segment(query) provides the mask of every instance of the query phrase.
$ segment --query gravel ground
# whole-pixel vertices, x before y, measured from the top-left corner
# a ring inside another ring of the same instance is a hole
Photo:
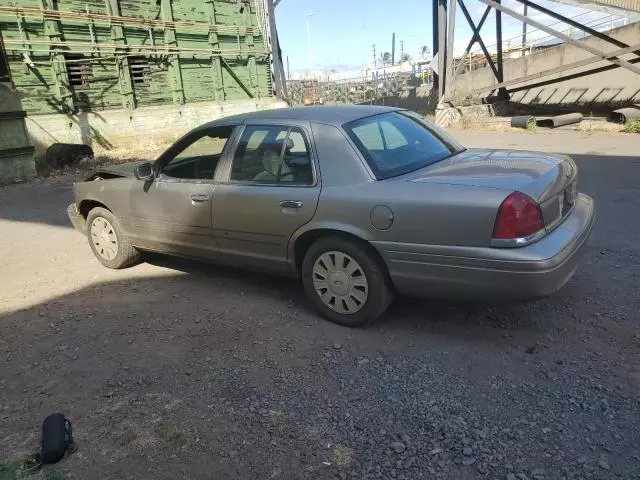
[[[178,478],[307,479],[640,479],[640,267],[640,137],[587,135],[575,132],[495,135],[464,132],[457,135],[465,144],[573,152],[581,170],[581,189],[597,198],[599,218],[580,271],[557,296],[533,303],[486,305],[400,298],[381,322],[363,330],[349,330],[321,320],[311,310],[299,285],[288,280],[158,256],[133,269],[115,272],[103,268],[93,259],[85,239],[69,227],[64,212],[72,194],[69,176],[0,189],[0,458],[18,458],[37,449],[40,422],[46,414],[60,410],[72,419],[79,450],[55,468],[76,479],[174,479]]]

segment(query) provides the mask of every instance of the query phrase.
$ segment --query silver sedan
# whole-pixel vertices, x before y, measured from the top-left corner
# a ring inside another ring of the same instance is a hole
[[[382,316],[396,294],[467,299],[511,298],[526,299],[554,294],[572,277],[578,265],[578,255],[590,234],[595,216],[593,199],[577,191],[577,167],[570,157],[519,151],[467,149],[423,117],[407,110],[367,106],[315,106],[248,113],[207,123],[184,136],[154,162],[106,166],[74,186],[75,201],[67,208],[72,224],[88,238],[95,257],[108,268],[123,268],[136,264],[147,250],[223,263],[299,277],[311,301],[330,321],[357,327]]]

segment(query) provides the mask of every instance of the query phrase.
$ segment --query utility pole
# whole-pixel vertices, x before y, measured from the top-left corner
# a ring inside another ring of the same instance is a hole
[[[374,65],[374,69],[377,69],[377,65],[376,46],[375,44],[372,45],[373,53]]]
[[[391,54],[392,56],[391,61],[393,67],[395,64],[395,54],[396,40],[396,36],[395,31],[392,35],[392,47]]]
[[[527,39],[527,23],[523,22],[522,39],[522,43],[521,56],[525,56],[526,47]],[[524,9],[523,13],[524,17],[527,17],[528,9],[528,4],[524,3]]]
[[[400,63],[402,63],[404,58],[404,42],[402,39],[400,42],[401,55],[400,56]]]
[[[309,12],[305,14],[306,22],[307,35],[308,51],[308,58],[309,68],[312,69],[313,67],[313,58],[312,41],[311,32],[310,19],[314,14],[313,12]]]
[[[287,79],[290,80],[291,80],[290,72],[290,68],[289,57],[287,54]]]

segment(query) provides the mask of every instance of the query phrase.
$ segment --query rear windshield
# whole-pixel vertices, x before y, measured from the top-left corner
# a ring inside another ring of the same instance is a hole
[[[464,149],[458,143],[436,127],[420,119],[417,115],[407,112],[392,112],[356,120],[344,125],[346,132],[354,142],[369,164],[378,179],[382,179],[404,174],[440,161]]]

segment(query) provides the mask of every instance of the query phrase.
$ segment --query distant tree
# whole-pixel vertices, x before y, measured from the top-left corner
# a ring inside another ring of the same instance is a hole
[[[405,53],[401,56],[400,61],[403,62],[410,62],[412,59],[411,55],[407,53]]]
[[[378,61],[379,60],[383,67],[391,64],[391,58],[392,60],[391,53],[389,52],[384,52],[380,54]]]

